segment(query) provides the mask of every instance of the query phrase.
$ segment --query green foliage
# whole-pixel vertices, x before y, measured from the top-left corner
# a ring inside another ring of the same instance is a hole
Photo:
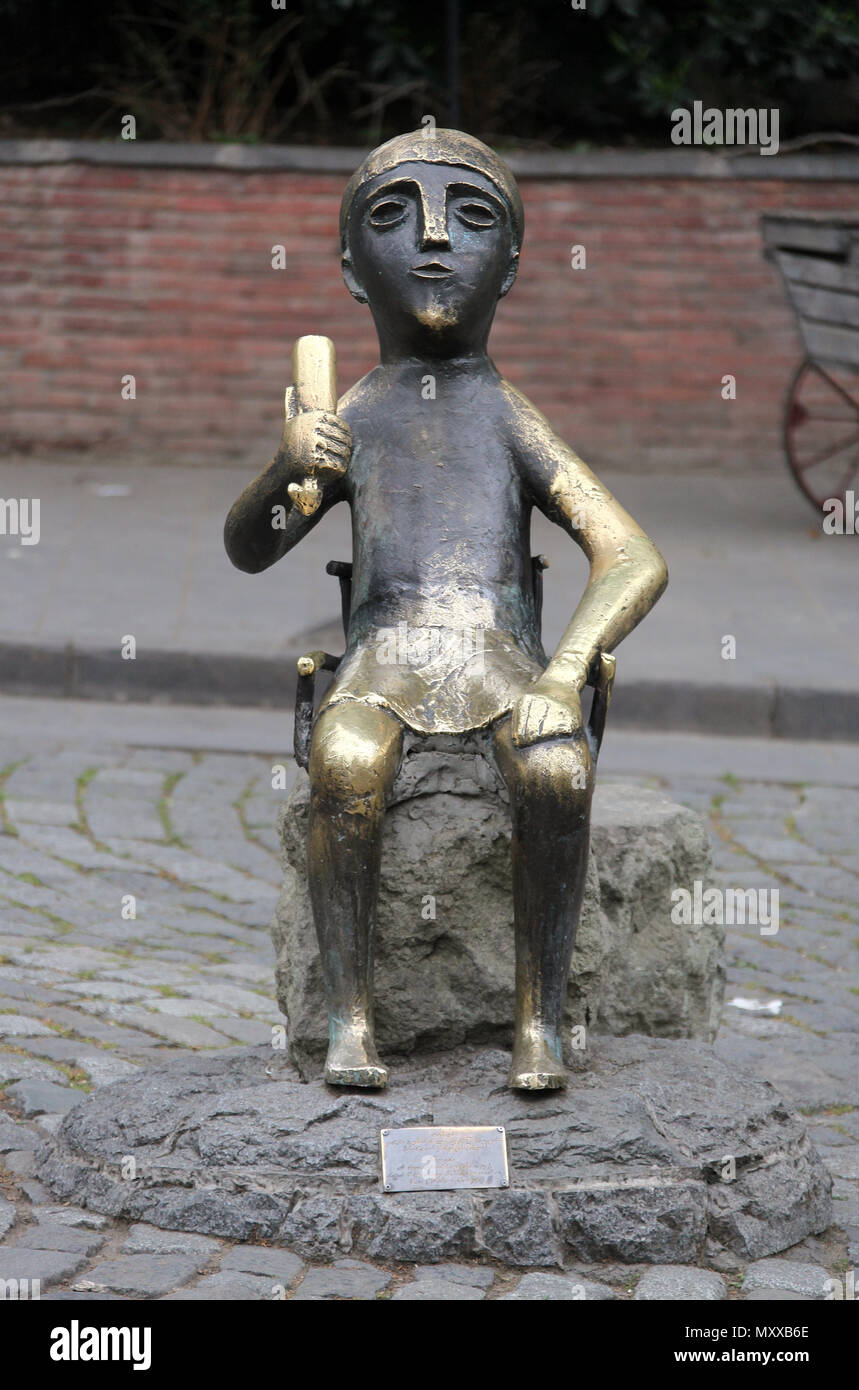
[[[83,7],[60,0],[0,0],[0,134],[116,136],[119,113],[135,114],[139,138],[370,143],[419,124],[423,114],[447,118],[445,5],[417,6],[410,0],[288,0],[283,10],[261,0],[91,0]],[[461,0],[459,31],[461,124],[486,138],[529,146],[577,147],[584,143],[666,143],[670,111],[699,99],[710,106],[780,107],[781,139],[832,128],[859,134],[859,8],[853,0],[589,0],[585,10],[574,10],[567,0]]]
[[[770,0],[766,3],[751,3],[747,0],[709,0],[705,3],[655,7],[644,0],[589,0],[590,15],[604,22],[617,57],[605,74],[606,82],[625,87],[632,83],[640,110],[647,115],[689,105],[694,99],[759,106],[789,104],[794,85],[851,79],[859,58],[859,8],[851,1],[816,4],[811,0]]]

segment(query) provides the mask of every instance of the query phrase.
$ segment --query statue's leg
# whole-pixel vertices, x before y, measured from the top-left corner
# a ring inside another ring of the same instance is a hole
[[[383,1088],[389,1074],[379,1061],[373,1035],[373,932],[380,867],[382,819],[402,754],[402,729],[395,717],[383,710],[352,703],[332,706],[321,713],[313,732],[309,767],[311,794],[308,840],[308,867],[312,905],[322,961],[329,1014],[329,1048],[324,1078],[331,1084]]]
[[[585,738],[551,740],[522,748],[513,746],[509,719],[498,728],[494,741],[495,758],[510,795],[512,822],[512,858],[516,961],[516,1022],[510,1085],[523,1090],[552,1089],[566,1086],[562,1041],[562,1022],[571,958],[587,873],[590,807],[594,774]]]

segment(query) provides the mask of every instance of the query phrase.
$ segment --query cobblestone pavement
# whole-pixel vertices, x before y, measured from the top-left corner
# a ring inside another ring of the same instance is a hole
[[[0,1278],[40,1279],[43,1298],[353,1299],[790,1298],[837,1297],[859,1252],[859,1107],[857,1103],[857,948],[859,944],[859,787],[744,776],[742,761],[722,768],[710,749],[707,772],[662,748],[653,761],[661,776],[636,769],[637,778],[706,813],[712,834],[718,883],[726,887],[779,889],[780,925],[772,936],[745,925],[728,929],[730,971],[718,1052],[766,1076],[802,1111],[835,1181],[836,1228],[780,1256],[745,1268],[724,1256],[706,1269],[593,1266],[564,1274],[512,1271],[488,1264],[384,1267],[347,1258],[329,1266],[308,1266],[288,1251],[132,1226],[56,1203],[34,1176],[34,1148],[85,1092],[187,1052],[268,1041],[280,1018],[274,998],[269,922],[280,880],[274,819],[284,790],[272,790],[272,756],[132,747],[91,736],[63,738],[63,704],[58,701],[48,734],[6,725],[0,750]]]

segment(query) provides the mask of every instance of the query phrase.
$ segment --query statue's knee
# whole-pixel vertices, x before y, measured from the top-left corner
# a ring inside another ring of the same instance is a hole
[[[594,771],[589,748],[584,738],[552,740],[517,749],[508,738],[499,758],[500,767],[512,798],[517,801],[537,802],[541,801],[557,806],[577,809],[586,812],[589,806],[594,786]]]
[[[324,713],[314,730],[309,765],[311,792],[315,802],[335,805],[338,809],[361,814],[370,814],[383,808],[395,776],[399,758],[399,743],[391,719],[371,710],[350,711],[342,715],[333,707]]]
[[[589,806],[594,787],[595,775],[589,747],[585,739],[581,738],[571,742],[564,748],[564,759],[558,770],[558,781],[562,790],[583,807]]]

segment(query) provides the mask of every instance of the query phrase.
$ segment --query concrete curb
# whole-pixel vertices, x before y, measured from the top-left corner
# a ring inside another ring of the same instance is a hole
[[[122,660],[116,649],[78,648],[73,645],[40,645],[0,641],[0,692],[11,695],[192,705],[226,705],[291,709],[294,700],[297,658],[311,647],[306,635],[278,656],[249,656],[241,654],[148,650],[134,661]],[[859,742],[859,692],[778,686],[734,686],[675,681],[626,681],[619,680],[608,720],[614,727],[655,732],[686,732],[723,736]]]

